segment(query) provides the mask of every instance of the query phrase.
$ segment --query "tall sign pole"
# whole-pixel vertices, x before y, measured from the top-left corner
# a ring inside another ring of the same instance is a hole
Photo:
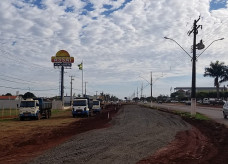
[[[64,102],[64,66],[61,66],[61,101]],[[63,102],[63,104],[64,104],[64,103]]]
[[[74,63],[74,57],[70,57],[69,53],[65,50],[61,50],[57,52],[56,55],[51,57],[51,61],[54,65],[54,68],[59,68],[60,66],[61,70],[61,95],[62,107],[64,107],[64,68],[69,69],[71,69],[72,63]]]

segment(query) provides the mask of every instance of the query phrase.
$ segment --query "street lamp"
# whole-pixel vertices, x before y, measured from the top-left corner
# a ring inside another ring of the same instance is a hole
[[[174,41],[186,54],[191,58],[192,58],[190,54],[189,56],[189,53],[177,42],[173,39],[171,38],[165,37],[163,38],[168,39]]]
[[[225,39],[224,38],[220,38],[220,39],[215,40],[210,43],[197,57],[198,59],[199,55],[200,57],[202,53],[206,50],[215,42],[221,40]]]
[[[193,52],[193,56],[189,55],[189,53],[185,50],[184,49],[180,44],[173,39],[171,38],[165,37],[163,38],[168,39],[173,41],[190,57],[193,63],[192,64],[192,80],[191,97],[191,114],[194,115],[196,114],[196,105],[195,107],[196,103],[196,65],[195,63],[197,58],[201,55],[202,55],[202,53],[215,42],[221,40],[225,39],[223,38],[222,38],[212,41],[196,58],[196,49],[201,50],[199,49],[203,49],[205,47],[201,39],[200,43],[196,44],[195,43],[195,37],[194,39]]]
[[[155,82],[157,80],[162,77],[163,77],[163,73],[161,77],[157,77],[153,82],[152,74],[152,70],[151,72],[151,81],[150,82],[144,78],[140,76],[138,77],[140,77],[148,82],[148,83],[151,87],[151,105],[150,105],[152,108],[152,91],[153,85]]]

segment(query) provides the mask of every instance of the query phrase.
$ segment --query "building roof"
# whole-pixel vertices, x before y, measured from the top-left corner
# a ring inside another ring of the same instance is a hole
[[[216,89],[216,87],[196,87],[196,89],[204,89],[208,90],[212,89]],[[173,89],[177,90],[182,89],[184,90],[191,89],[191,87],[176,87]],[[219,87],[219,89],[224,89],[224,87]]]
[[[0,100],[14,100],[19,96],[0,96]]]

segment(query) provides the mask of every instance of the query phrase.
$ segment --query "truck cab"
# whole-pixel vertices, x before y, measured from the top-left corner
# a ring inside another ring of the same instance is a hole
[[[41,115],[40,117],[39,102],[38,100],[29,99],[25,99],[27,100],[22,100],[19,107],[19,118],[20,120],[24,120],[26,118],[30,118],[28,117],[32,118],[31,117],[36,119],[40,119]]]
[[[92,110],[93,108],[93,113],[100,113],[101,111],[100,101],[98,100],[93,100],[93,105]]]
[[[77,99],[73,100],[72,113],[73,117],[80,116],[85,116],[89,117],[90,111],[89,104],[89,100],[85,98],[79,98],[81,99]]]

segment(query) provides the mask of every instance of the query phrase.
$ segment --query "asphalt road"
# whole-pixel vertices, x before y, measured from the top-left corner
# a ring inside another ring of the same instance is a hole
[[[100,164],[101,163],[116,163],[120,164],[135,163],[140,160],[151,155],[159,149],[165,146],[173,140],[177,132],[190,129],[192,127],[180,118],[179,116],[156,110],[152,110],[152,109],[135,105],[126,105],[120,109],[119,113],[111,122],[112,126],[104,129],[95,130],[74,136],[72,139],[46,152],[42,155],[27,163],[38,164],[38,163],[47,164],[60,164],[65,163],[69,164],[82,163]]]
[[[206,107],[196,106],[196,112],[203,114],[208,117],[214,120],[219,123],[221,123],[227,126],[228,128],[228,119],[224,119],[223,117],[222,108],[213,108],[213,106],[211,107]],[[174,104],[168,103],[159,104],[157,103],[153,103],[153,106],[156,107],[160,107],[171,110],[174,110],[187,112],[191,112],[191,106],[189,105],[181,104],[177,103],[179,104],[172,103]],[[146,104],[146,105],[150,106],[150,103]]]

